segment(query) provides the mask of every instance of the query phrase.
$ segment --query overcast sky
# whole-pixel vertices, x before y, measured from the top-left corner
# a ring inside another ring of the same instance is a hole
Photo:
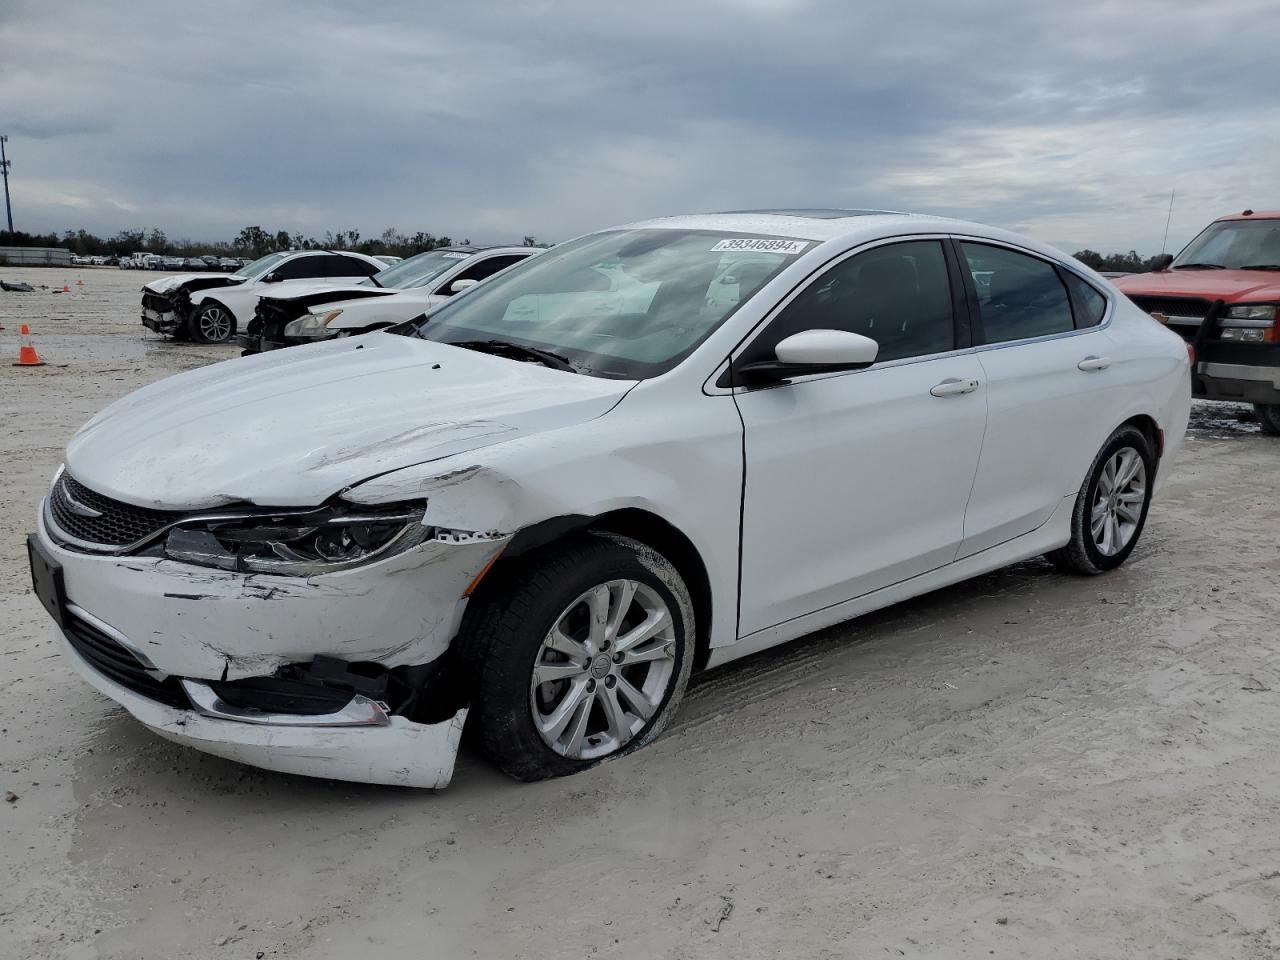
[[[866,206],[947,214],[1004,225],[1070,247],[1160,252],[1170,188],[1178,191],[1168,245],[1174,250],[1214,216],[1248,207],[1280,208],[1280,15],[1275,0],[1029,2],[1006,0],[852,3],[845,0],[650,0],[622,3],[510,0],[503,2],[250,3],[131,0],[127,3],[3,0],[0,4],[0,133],[8,133],[15,227],[32,231],[161,227],[172,237],[227,240],[247,224],[312,234],[354,227],[367,236],[391,226],[483,241],[515,240],[528,232],[554,241],[612,223],[671,213],[778,206]]]

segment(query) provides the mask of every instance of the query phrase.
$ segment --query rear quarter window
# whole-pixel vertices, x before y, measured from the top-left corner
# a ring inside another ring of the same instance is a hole
[[[1086,328],[1100,324],[1106,312],[1107,298],[1086,280],[1067,270],[1062,271],[1070,297],[1076,328]]]

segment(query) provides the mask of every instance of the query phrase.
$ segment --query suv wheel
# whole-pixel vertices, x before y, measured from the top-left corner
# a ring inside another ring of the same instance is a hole
[[[1280,436],[1280,404],[1255,404],[1254,408],[1262,433],[1271,436]]]

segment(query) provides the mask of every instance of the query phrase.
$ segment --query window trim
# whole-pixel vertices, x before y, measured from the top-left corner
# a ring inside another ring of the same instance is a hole
[[[971,353],[974,349],[971,321],[972,311],[963,285],[964,275],[954,252],[949,252],[951,235],[944,233],[912,233],[872,240],[842,252],[817,267],[774,304],[718,365],[704,384],[704,394],[721,395],[751,392],[880,370]],[[904,357],[853,370],[827,371],[789,379],[782,384],[734,385],[727,382],[731,368],[780,315],[799,295],[847,260],[876,248],[904,243],[921,241],[939,242],[942,247],[951,292],[954,340],[957,345],[952,350],[912,357]]]
[[[1072,316],[1072,329],[1055,333],[1007,341],[987,342],[981,320],[980,303],[971,274],[967,269],[960,270],[970,303],[969,310],[974,320],[974,350],[981,352],[1027,344],[1043,342],[1100,331],[1110,326],[1115,312],[1115,299],[1079,271],[1073,269],[1067,264],[1020,245],[997,239],[963,234],[950,234],[949,239],[959,263],[964,264],[964,254],[959,244],[966,242],[1003,248],[1041,261],[1054,268],[1064,289]],[[1099,323],[1086,327],[1077,327],[1074,307],[1065,279],[1060,275],[1064,272],[1068,272],[1078,277],[1103,296],[1105,303],[1103,316]]]

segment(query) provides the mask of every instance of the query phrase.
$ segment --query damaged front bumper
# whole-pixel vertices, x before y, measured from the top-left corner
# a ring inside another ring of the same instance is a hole
[[[273,770],[320,777],[422,787],[443,787],[449,782],[467,705],[458,677],[448,675],[448,649],[461,621],[467,588],[507,539],[436,537],[395,556],[344,571],[305,578],[221,571],[154,557],[93,555],[66,548],[50,537],[42,507],[31,546],[35,591],[58,624],[62,652],[88,682],[160,735],[226,758]]]
[[[141,307],[141,321],[143,325],[154,332],[166,335],[173,335],[184,318],[180,304],[176,303],[169,297],[144,290]]]
[[[467,711],[465,706],[447,720],[433,724],[416,723],[399,716],[388,717],[386,724],[346,726],[299,725],[279,722],[247,722],[210,716],[191,709],[175,708],[132,691],[90,665],[59,630],[63,656],[90,685],[128,710],[138,721],[162,737],[223,758],[278,772],[350,781],[427,788],[444,788],[450,781]]]

